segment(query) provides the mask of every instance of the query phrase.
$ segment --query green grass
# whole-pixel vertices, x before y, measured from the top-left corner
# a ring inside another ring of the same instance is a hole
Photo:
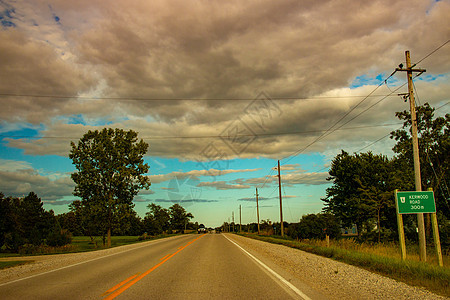
[[[0,264],[0,270],[21,265],[26,264],[31,262],[33,261],[1,261]]]
[[[102,237],[94,237],[94,241],[91,241],[90,237],[84,236],[75,236],[72,240],[72,244],[76,250],[72,252],[82,252],[103,249],[108,248],[105,246],[103,246]],[[111,247],[116,247],[124,245],[136,243],[141,242],[138,240],[138,236],[111,236]]]
[[[76,236],[72,238],[72,243],[68,245],[60,247],[38,246],[34,247],[32,252],[26,254],[22,253],[23,254],[14,253],[0,252],[0,258],[5,257],[18,257],[22,256],[45,255],[57,254],[72,253],[91,251],[94,251],[103,249],[107,249],[109,247],[103,246],[102,237],[100,236],[94,237],[93,242],[89,236]],[[143,240],[138,240],[139,236],[111,236],[111,248],[120,246],[125,245],[143,242]],[[157,239],[173,236],[176,234],[164,234],[156,236],[147,237],[146,241]]]
[[[398,247],[396,251],[390,245],[379,245],[381,246],[359,244],[351,241],[339,241],[330,243],[330,247],[328,247],[320,241],[311,241],[303,242],[271,236],[260,236],[253,234],[242,234],[244,236],[272,243],[280,244],[305,251],[340,261],[363,268],[370,271],[413,285],[423,287],[435,293],[450,297],[450,268],[446,267],[440,267],[432,263],[425,263],[411,259],[404,261],[401,260],[400,255],[391,255],[395,252],[399,252]],[[444,263],[448,261],[448,257],[445,258]],[[409,258],[416,258],[412,254]],[[373,247],[372,251],[368,250]]]

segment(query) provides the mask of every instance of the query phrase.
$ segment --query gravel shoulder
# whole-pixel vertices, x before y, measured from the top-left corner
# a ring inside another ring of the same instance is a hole
[[[313,299],[407,299],[449,299],[435,294],[424,289],[410,286],[406,284],[387,277],[372,273],[363,269],[340,262],[296,249],[281,245],[273,244],[236,235],[228,234],[226,235],[240,245],[250,253],[262,261],[287,280],[295,285],[306,294]]]
[[[7,282],[18,280],[54,270],[71,266],[72,265],[78,264],[127,251],[141,247],[144,247],[151,243],[158,243],[164,240],[182,238],[186,236],[175,236],[162,239],[153,240],[149,241],[106,249],[102,250],[78,253],[59,254],[53,255],[29,256],[10,257],[0,258],[0,261],[30,261],[30,263],[0,270],[0,285]]]

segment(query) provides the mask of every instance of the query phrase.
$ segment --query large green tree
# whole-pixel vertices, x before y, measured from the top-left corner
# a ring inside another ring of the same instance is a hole
[[[146,214],[144,221],[144,227],[147,233],[153,235],[160,234],[169,229],[170,225],[170,214],[169,210],[164,208],[157,204],[151,203],[146,207],[150,210]]]
[[[186,211],[182,206],[178,204],[174,204],[169,208],[170,216],[170,222],[172,229],[179,230],[184,230],[184,229],[187,225],[190,219],[194,217],[191,213],[187,212]]]
[[[142,140],[138,140],[137,133],[132,130],[126,131],[119,129],[104,129],[100,131],[88,131],[77,143],[71,142],[71,151],[69,156],[78,171],[70,175],[76,184],[74,195],[80,197],[84,208],[83,212],[92,216],[95,221],[101,229],[105,242],[105,233],[107,237],[107,245],[111,246],[111,232],[114,226],[130,213],[130,208],[134,207],[132,200],[141,189],[148,189],[150,185],[149,177],[143,175],[149,171],[149,166],[144,163],[143,157],[147,151],[149,145]]]
[[[370,232],[376,223],[378,230],[378,236],[380,240],[382,227],[395,230],[395,224],[390,216],[394,213],[393,198],[393,189],[392,185],[394,181],[392,178],[395,174],[392,170],[392,166],[390,160],[386,157],[382,155],[375,155],[370,152],[351,155],[343,151],[333,159],[329,172],[330,176],[327,180],[332,181],[334,185],[326,190],[326,197],[322,199],[325,203],[324,211],[332,213],[339,219],[344,227],[350,227],[355,224],[358,230],[358,236],[362,233],[363,229]]]

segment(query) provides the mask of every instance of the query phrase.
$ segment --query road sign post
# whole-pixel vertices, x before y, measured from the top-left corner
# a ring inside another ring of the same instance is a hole
[[[398,190],[396,189],[394,193],[395,193],[395,197],[396,201],[395,200],[397,215],[398,230],[399,236],[399,240],[401,251],[402,260],[406,260],[406,248],[404,231],[403,222],[403,218],[402,214],[399,213],[399,208],[397,198],[398,200],[397,196]]]

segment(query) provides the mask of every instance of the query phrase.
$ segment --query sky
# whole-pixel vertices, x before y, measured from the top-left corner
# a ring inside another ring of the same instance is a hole
[[[389,138],[389,132],[402,127],[394,112],[410,109],[398,94],[407,92],[405,72],[392,73],[401,62],[405,65],[405,51],[410,50],[412,63],[427,71],[414,80],[417,104],[429,103],[436,108],[436,117],[449,113],[450,83],[450,1],[401,0],[357,1],[344,0],[324,1],[287,0],[271,1],[188,1],[180,0],[130,1],[0,0],[0,191],[6,196],[22,197],[33,190],[43,200],[45,209],[58,213],[68,212],[68,204],[77,199],[72,193],[75,185],[70,176],[75,170],[69,157],[71,141],[76,142],[89,130],[116,128],[135,131],[150,146],[144,160],[150,165],[151,188],[140,192],[134,199],[136,212],[143,218],[151,202],[167,208],[178,202],[195,216],[194,221],[213,227],[229,221],[256,222],[256,187],[259,193],[260,219],[278,222],[280,218],[277,170],[277,160],[281,165],[283,216],[286,222],[298,222],[302,215],[321,212],[329,181],[328,167],[333,158],[343,150],[352,153],[371,151],[392,157],[394,141]]]

